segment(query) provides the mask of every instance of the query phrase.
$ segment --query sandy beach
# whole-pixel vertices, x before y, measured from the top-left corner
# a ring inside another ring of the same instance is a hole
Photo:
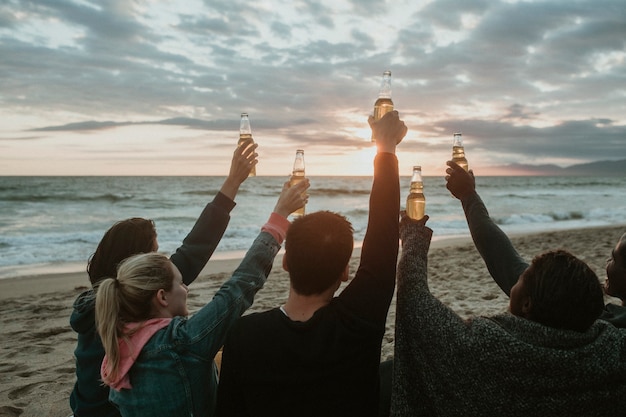
[[[66,417],[71,414],[68,398],[74,382],[74,349],[77,337],[68,324],[72,305],[76,296],[87,288],[89,284],[86,273],[53,273],[0,280],[0,411],[0,416],[48,417]],[[508,306],[508,299],[491,279],[470,238],[440,240],[433,242],[429,255],[429,284],[432,292],[461,316],[488,315],[504,312]],[[536,254],[549,249],[565,248],[588,263],[603,283],[605,278],[605,261],[619,238],[626,230],[625,226],[591,228],[512,236],[512,240],[520,253],[529,260]],[[229,276],[238,264],[238,260],[212,260],[190,288],[189,307],[192,313],[209,301],[216,290]],[[260,311],[277,306],[285,300],[288,290],[288,276],[282,269],[279,257],[265,287],[258,293],[250,312]],[[395,305],[394,298],[389,312],[381,356],[383,360],[393,356]],[[357,269],[360,251],[355,250],[351,265],[352,274]],[[607,298],[607,303],[618,301]]]

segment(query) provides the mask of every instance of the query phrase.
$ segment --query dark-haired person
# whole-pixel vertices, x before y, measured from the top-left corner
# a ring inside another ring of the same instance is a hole
[[[70,397],[70,405],[76,417],[111,417],[120,415],[116,407],[109,402],[109,387],[101,383],[100,368],[105,352],[95,326],[95,289],[102,279],[116,276],[116,268],[121,261],[135,254],[151,252],[158,250],[157,235],[153,221],[141,218],[130,218],[116,223],[105,233],[88,263],[87,270],[92,288],[80,294],[74,302],[70,323],[72,327],[79,335],[75,351],[77,379]],[[171,256],[171,260],[181,273],[185,284],[188,285],[194,281],[204,267],[219,243],[229,222],[231,210],[236,206],[234,200],[239,188],[257,162],[256,146],[251,140],[238,146],[233,153],[229,174],[215,198],[207,204],[181,246]]]
[[[380,351],[388,309],[394,292],[398,245],[399,185],[398,163],[395,153],[396,146],[405,136],[407,129],[394,110],[378,121],[370,120],[377,147],[368,224],[362,248],[359,267],[352,281],[338,296],[334,296],[341,283],[348,280],[350,259],[353,248],[353,233],[351,224],[341,215],[326,211],[311,213],[294,220],[287,234],[282,266],[289,273],[290,287],[285,305],[264,312],[243,316],[233,327],[224,346],[218,393],[217,416],[374,416],[378,415]]]
[[[464,320],[430,293],[427,281],[427,255],[433,231],[425,226],[428,217],[416,222],[403,215],[400,226],[402,253],[398,266],[397,298],[391,416],[542,416],[619,416],[626,410],[626,331],[598,318],[603,310],[603,291],[596,274],[582,261],[564,250],[549,251],[535,257],[510,290],[510,313]]]
[[[472,171],[467,172],[450,160],[447,169],[447,187],[455,197],[461,201],[472,238],[491,275],[504,292],[509,295],[519,276],[528,266],[528,262],[522,258],[513,246],[509,238],[493,221],[490,217],[486,207],[475,189],[475,179]],[[600,318],[609,322],[617,327],[626,328],[626,308],[624,304],[626,297],[626,234],[623,234],[607,260],[606,273],[605,294],[622,299],[622,305],[606,304]]]

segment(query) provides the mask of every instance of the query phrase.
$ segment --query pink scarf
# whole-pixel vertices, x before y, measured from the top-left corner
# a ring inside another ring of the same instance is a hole
[[[116,380],[111,380],[107,372],[108,358],[106,354],[104,358],[101,367],[101,376],[104,383],[114,389],[118,391],[132,388],[128,374],[130,369],[136,360],[143,347],[156,332],[165,327],[171,322],[172,318],[155,318],[139,323],[130,323],[125,326],[125,334],[131,333],[130,340],[119,339],[120,361],[118,365],[118,370]],[[131,332],[137,329],[134,333]]]

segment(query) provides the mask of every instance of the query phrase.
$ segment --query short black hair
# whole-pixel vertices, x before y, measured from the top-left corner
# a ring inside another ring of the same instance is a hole
[[[604,307],[603,290],[595,272],[584,262],[565,250],[555,250],[546,252],[535,257],[525,273],[525,283],[530,296],[531,304],[528,318],[550,327],[584,332],[599,318]]]
[[[285,244],[285,260],[289,273],[292,287],[298,294],[305,295],[320,294],[332,286],[338,280],[348,264],[353,250],[353,228],[350,222],[340,214],[328,211],[318,211],[298,218],[293,221],[287,232]]]

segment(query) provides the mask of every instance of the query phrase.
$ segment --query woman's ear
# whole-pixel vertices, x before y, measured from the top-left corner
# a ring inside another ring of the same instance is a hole
[[[165,290],[163,289],[158,289],[155,295],[155,301],[157,305],[157,307],[162,307],[166,308],[168,305],[168,303]]]

